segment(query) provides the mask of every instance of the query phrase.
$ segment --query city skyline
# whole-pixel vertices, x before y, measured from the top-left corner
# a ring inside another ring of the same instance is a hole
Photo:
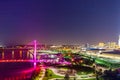
[[[34,1],[33,0],[25,1],[23,0],[19,1],[11,0],[13,1],[3,0],[5,1],[0,1],[0,29],[0,42],[4,44],[5,43],[15,44],[17,43],[26,44],[31,41],[35,39],[42,43],[51,44],[75,44],[90,43],[92,44],[100,42],[109,42],[113,41],[114,42],[118,42],[118,35],[120,34],[120,30],[119,26],[120,16],[119,17],[120,11],[120,4],[119,6],[120,1],[118,0],[96,0],[98,1],[92,0],[85,0],[87,1],[81,0],[75,0],[77,1],[69,0],[65,0],[67,1],[61,0],[54,0],[50,1],[48,0],[42,1],[38,0]]]

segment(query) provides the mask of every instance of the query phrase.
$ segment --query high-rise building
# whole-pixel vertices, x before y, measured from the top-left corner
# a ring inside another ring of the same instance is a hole
[[[120,36],[119,34],[118,45],[120,48]]]
[[[100,48],[101,48],[105,47],[105,43],[101,42],[98,44],[99,49]]]
[[[108,49],[109,48],[115,49],[117,47],[116,42],[108,42],[107,45]]]

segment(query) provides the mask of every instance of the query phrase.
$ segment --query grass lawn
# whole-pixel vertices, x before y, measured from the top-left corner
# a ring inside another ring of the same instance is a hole
[[[84,80],[97,80],[95,79],[81,79]]]
[[[93,73],[92,71],[88,72],[90,71],[84,72],[86,71],[78,71],[77,74],[80,75],[85,75]]]
[[[47,68],[45,76],[43,80],[46,80],[54,78],[65,78],[63,76],[59,76],[55,74],[54,73],[52,70],[48,69]]]
[[[64,79],[64,76],[61,76],[54,74],[54,72],[50,69],[45,70],[47,71],[45,77],[44,76],[43,80],[48,80],[54,78],[60,78]],[[95,78],[93,79],[81,79],[84,80],[97,80]]]

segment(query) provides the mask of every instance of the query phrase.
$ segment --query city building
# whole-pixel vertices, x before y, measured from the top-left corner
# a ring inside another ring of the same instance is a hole
[[[120,48],[120,36],[119,34],[118,45]]]
[[[100,48],[104,48],[105,47],[105,43],[101,42],[98,44],[99,49]]]

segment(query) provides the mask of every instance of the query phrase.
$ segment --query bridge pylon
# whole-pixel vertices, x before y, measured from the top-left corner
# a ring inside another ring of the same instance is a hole
[[[34,68],[36,68],[36,56],[37,46],[37,42],[38,41],[34,40]]]

